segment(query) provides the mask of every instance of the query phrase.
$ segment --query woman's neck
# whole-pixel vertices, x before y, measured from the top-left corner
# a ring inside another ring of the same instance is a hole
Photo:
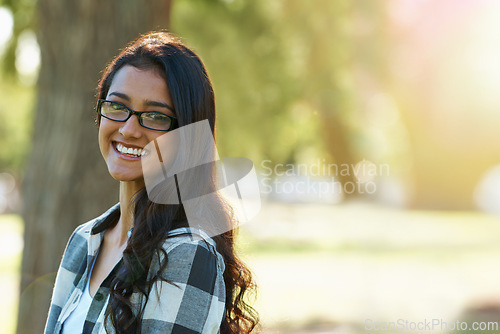
[[[133,226],[134,221],[133,212],[133,207],[132,198],[136,195],[138,191],[144,187],[144,182],[132,181],[128,182],[122,181],[120,184],[120,191],[119,195],[120,205],[120,218],[116,226],[110,231],[115,244],[123,245],[128,239],[128,232]]]

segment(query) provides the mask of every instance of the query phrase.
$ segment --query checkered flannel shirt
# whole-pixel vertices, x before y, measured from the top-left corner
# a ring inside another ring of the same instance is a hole
[[[145,306],[141,324],[141,333],[180,333],[184,334],[199,333],[219,333],[219,328],[225,313],[225,287],[223,278],[224,266],[223,258],[216,250],[214,241],[202,231],[186,227],[171,231],[163,246],[168,256],[167,267],[161,275],[175,284],[159,281],[153,285],[147,303],[144,295],[134,291],[130,299],[136,311]],[[45,334],[59,334],[65,321],[78,304],[87,282],[89,271],[102,241],[106,227],[119,215],[119,203],[101,216],[77,228],[72,235],[67,246],[57,275],[50,308],[45,330]],[[121,264],[121,260],[95,293],[84,324],[83,333],[105,333],[105,311],[108,306],[110,283]],[[154,257],[148,275],[157,274],[161,257]],[[109,321],[106,325],[111,334],[115,332]]]

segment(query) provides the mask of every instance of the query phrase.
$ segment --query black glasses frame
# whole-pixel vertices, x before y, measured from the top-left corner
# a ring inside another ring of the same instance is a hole
[[[132,115],[137,115],[140,125],[145,128],[157,131],[161,131],[165,132],[175,130],[178,126],[178,122],[176,117],[159,112],[155,111],[136,111],[118,102],[102,99],[98,99],[96,107],[96,112],[101,116],[110,120],[120,122],[125,122],[129,120]],[[142,119],[141,115],[145,113],[154,114],[160,114],[167,117],[171,119],[171,123],[169,129],[163,130],[153,128],[145,126]],[[101,113],[103,102],[107,102],[117,104],[125,108],[128,112],[128,116],[123,120],[117,120],[106,116]],[[173,111],[170,107],[169,109]]]

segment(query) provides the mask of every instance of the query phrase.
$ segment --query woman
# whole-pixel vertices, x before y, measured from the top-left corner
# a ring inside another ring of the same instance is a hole
[[[233,230],[210,238],[203,230],[189,227],[183,204],[157,204],[149,199],[140,158],[149,154],[146,145],[172,130],[207,119],[213,134],[215,123],[215,106],[212,85],[202,62],[196,54],[171,34],[164,32],[154,32],[142,36],[123,50],[105,69],[97,90],[97,122],[99,126],[99,146],[111,176],[120,182],[120,202],[101,216],[77,228],[69,240],[56,280],[45,333],[218,333],[250,333],[257,324],[256,312],[243,300],[246,292],[254,287],[249,270],[236,257],[234,249]],[[225,210],[226,224],[230,224],[230,214],[221,198],[217,198],[218,211]],[[204,180],[207,185],[215,185],[214,180]]]

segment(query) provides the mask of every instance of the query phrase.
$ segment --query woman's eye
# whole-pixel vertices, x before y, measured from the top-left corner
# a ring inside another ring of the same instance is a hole
[[[120,104],[116,103],[111,103],[111,108],[114,110],[123,110],[126,108]]]
[[[152,114],[147,114],[147,116],[146,117],[154,121],[162,121],[168,118],[165,115],[157,113],[150,113]]]

